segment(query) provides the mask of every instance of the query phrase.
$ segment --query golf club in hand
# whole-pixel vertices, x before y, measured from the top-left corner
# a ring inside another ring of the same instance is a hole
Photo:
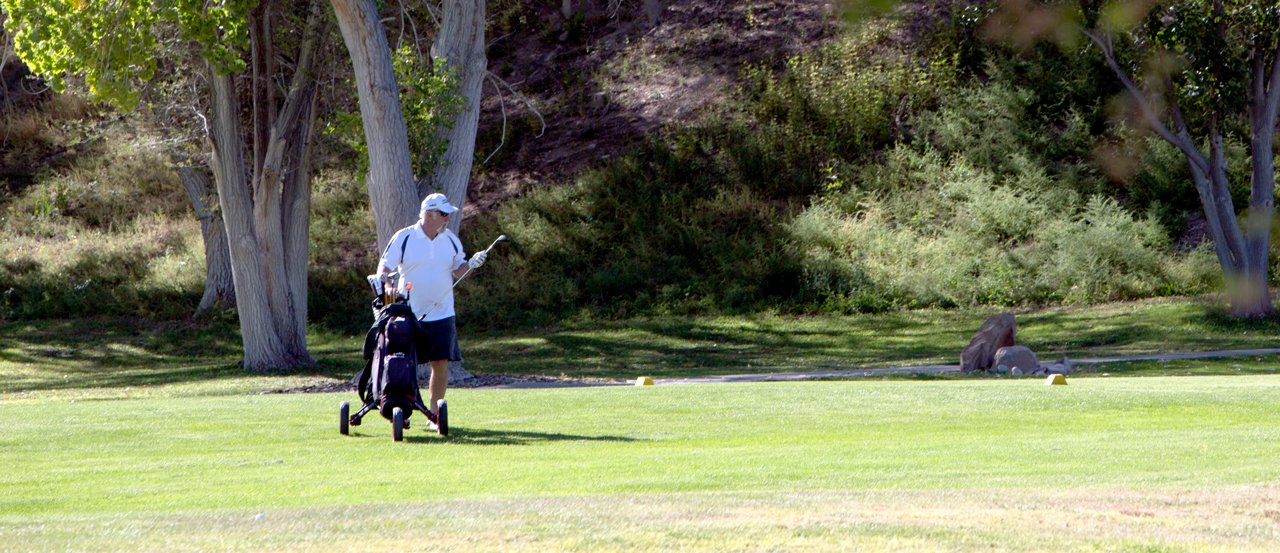
[[[435,309],[452,290],[459,283],[468,276],[474,267],[469,264],[468,269],[453,284],[447,292],[435,301],[427,312],[420,316],[419,320],[423,319]],[[481,255],[482,263],[486,259],[489,251],[500,242],[507,242],[511,240],[505,235],[500,235],[487,248],[478,254],[473,254],[473,260],[477,255]]]

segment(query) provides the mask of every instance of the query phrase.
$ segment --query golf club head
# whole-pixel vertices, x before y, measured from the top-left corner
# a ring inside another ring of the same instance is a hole
[[[494,241],[485,251],[487,252],[490,250],[500,242],[509,242],[510,240],[505,234],[499,236]]]

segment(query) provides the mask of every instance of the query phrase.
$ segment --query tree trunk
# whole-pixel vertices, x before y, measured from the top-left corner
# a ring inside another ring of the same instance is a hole
[[[486,9],[484,0],[445,0],[440,30],[432,49],[432,58],[443,58],[459,80],[459,91],[464,97],[463,107],[452,127],[443,130],[443,138],[448,144],[446,151],[435,168],[429,185],[420,187],[417,192],[419,198],[425,197],[431,184],[439,187],[453,205],[461,209],[465,205],[467,189],[473,162],[482,86],[487,70],[484,35]],[[462,217],[451,217],[447,226],[458,234]]]
[[[199,318],[216,307],[234,307],[234,288],[226,233],[220,210],[210,209],[207,199],[213,194],[213,186],[209,175],[192,167],[184,166],[178,168],[179,177],[200,221],[205,254],[206,274],[205,292],[193,316]]]
[[[395,232],[413,223],[417,218],[419,200],[413,178],[406,126],[400,104],[399,91],[387,41],[375,4],[372,0],[331,0],[354,70],[369,159],[368,191],[377,230],[378,248],[384,247]]]
[[[231,75],[219,75],[213,66],[206,63],[211,96],[211,103],[208,116],[210,141],[212,152],[211,165],[214,170],[228,241],[233,279],[244,351],[243,367],[253,371],[293,367],[295,362],[287,354],[273,321],[264,274],[262,257],[253,222],[253,205],[246,176],[238,118],[240,111]]]
[[[1135,84],[1117,61],[1110,36],[1085,30],[1085,34],[1100,47],[1110,68],[1138,105],[1143,117],[1156,133],[1183,153],[1188,163],[1211,233],[1231,303],[1231,313],[1238,317],[1258,317],[1275,314],[1269,291],[1269,247],[1274,191],[1273,142],[1280,105],[1280,47],[1272,55],[1270,78],[1260,57],[1254,60],[1250,116],[1251,128],[1252,184],[1247,234],[1241,230],[1228,186],[1228,173],[1216,116],[1210,116],[1210,151],[1207,157],[1198,149],[1184,123],[1176,97],[1167,97],[1167,104],[1178,134],[1171,132],[1144,91]]]
[[[306,300],[307,246],[309,235],[309,178],[308,139],[311,135],[316,84],[311,70],[316,36],[322,19],[317,4],[313,3],[291,85],[283,108],[277,117],[274,108],[266,113],[276,119],[269,130],[269,138],[263,149],[263,165],[254,172],[259,177],[254,183],[254,222],[263,261],[263,273],[272,320],[287,356],[301,364],[315,364],[306,347]]]
[[[1252,61],[1251,105],[1250,112],[1252,169],[1250,202],[1244,253],[1247,264],[1240,287],[1238,303],[1233,301],[1232,314],[1243,317],[1261,317],[1275,315],[1275,309],[1270,297],[1269,282],[1269,257],[1271,230],[1274,211],[1274,185],[1275,181],[1274,146],[1277,119],[1280,114],[1280,48],[1270,55],[1271,66],[1268,72],[1266,54],[1257,53]]]
[[[318,95],[314,79],[310,84],[309,101],[304,121],[294,127],[289,138],[289,150],[286,155],[297,169],[287,172],[283,181],[282,202],[282,221],[285,244],[284,259],[286,270],[285,278],[293,298],[294,314],[294,325],[302,331],[302,349],[306,349],[305,334],[308,317],[309,229],[310,223],[312,139],[314,133]]]

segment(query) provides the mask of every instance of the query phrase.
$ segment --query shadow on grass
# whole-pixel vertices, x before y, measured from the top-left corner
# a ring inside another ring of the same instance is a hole
[[[906,311],[854,316],[802,316],[666,317],[619,321],[565,321],[564,328],[484,333],[461,332],[467,369],[475,373],[543,374],[575,377],[629,379],[643,374],[660,378],[831,369],[853,369],[958,362],[958,353],[985,317],[1008,309],[982,307],[969,309]],[[0,393],[78,388],[116,388],[219,381],[254,376],[240,368],[241,341],[233,313],[208,321],[148,321],[139,319],[101,318],[0,323]],[[1017,312],[1018,340],[1044,359],[1094,357],[1099,356],[1275,347],[1274,337],[1280,333],[1280,318],[1245,320],[1231,318],[1223,307],[1195,300],[1175,299]],[[317,366],[268,373],[264,376],[314,376],[346,380],[363,365],[358,348],[363,338],[320,327],[309,336]]]
[[[417,443],[435,443],[444,442],[463,445],[531,445],[536,443],[572,441],[593,442],[633,442],[644,441],[635,438],[612,436],[587,436],[567,434],[518,431],[501,431],[452,427],[448,436],[422,435],[405,435],[405,441]]]
[[[128,318],[101,318],[29,321],[0,324],[0,393],[83,388],[120,388],[217,381],[253,375],[238,365],[242,354],[242,344],[235,320],[223,315],[220,319],[201,321],[152,321]],[[360,367],[359,353],[340,351],[320,356],[316,366],[266,373],[270,376],[322,376],[347,379]]]
[[[569,376],[630,379],[642,374],[661,378],[832,369],[853,369],[958,362],[959,352],[987,316],[1001,312],[1014,312],[1018,322],[1018,344],[1028,346],[1044,360],[1088,357],[1274,347],[1274,336],[1280,333],[1280,319],[1242,320],[1231,318],[1219,304],[1201,299],[1173,298],[1077,307],[1056,307],[1037,310],[988,307],[948,310],[907,311],[853,316],[796,316],[750,315],[731,317],[664,317],[627,321],[571,321],[552,331],[526,331],[476,337],[468,349],[473,371],[524,374],[563,374]]]
[[[868,364],[947,357],[959,351],[967,337],[962,329],[980,324],[983,313],[937,312],[934,319],[922,318],[917,314],[901,313],[843,317],[799,317],[745,316],[726,318],[663,317],[638,321],[581,323],[566,329],[538,333],[524,332],[520,337],[506,336],[490,341],[480,338],[472,356],[481,372],[535,373],[604,378],[631,378],[639,370],[656,377],[676,377],[769,372],[825,368],[852,368]],[[973,321],[953,324],[954,320]]]

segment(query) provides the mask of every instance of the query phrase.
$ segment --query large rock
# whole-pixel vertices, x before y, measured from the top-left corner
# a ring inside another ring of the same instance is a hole
[[[987,370],[995,366],[994,355],[1000,348],[1016,345],[1016,323],[1013,314],[998,314],[990,317],[985,321],[962,352],[961,357],[961,371],[967,374],[977,370]]]
[[[993,363],[997,366],[1001,365],[1018,369],[1023,373],[1034,372],[1040,368],[1040,364],[1038,358],[1035,353],[1025,346],[1007,346],[997,350],[995,354]]]

